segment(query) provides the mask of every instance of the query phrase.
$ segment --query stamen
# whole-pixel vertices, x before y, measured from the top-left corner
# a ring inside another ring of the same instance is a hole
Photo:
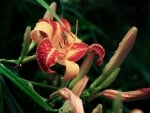
[[[65,32],[63,31],[61,34],[64,40],[64,46],[66,43],[67,36]]]
[[[76,20],[76,27],[75,25],[76,29],[75,34],[77,37],[78,27],[78,20]]]
[[[59,45],[62,49],[62,46],[60,42],[59,41]]]
[[[71,36],[72,37],[75,39],[77,38],[70,33],[72,32],[68,32]]]

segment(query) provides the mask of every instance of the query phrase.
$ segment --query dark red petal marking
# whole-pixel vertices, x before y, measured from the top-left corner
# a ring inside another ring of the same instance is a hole
[[[57,23],[58,25],[58,23],[54,21],[51,21],[50,24],[52,26],[53,30],[52,35],[53,38],[56,33],[58,28]]]
[[[88,50],[88,45],[85,43],[81,42],[79,43],[75,43],[71,45],[70,44],[70,48],[68,45],[69,50],[68,48],[68,51],[66,59],[71,60],[69,61],[74,61],[75,62],[79,60],[85,55]]]
[[[94,51],[99,57],[99,59],[95,62],[99,65],[101,65],[103,63],[103,59],[105,55],[105,49],[99,44],[93,44],[89,46],[89,52],[92,51]]]
[[[37,60],[40,67],[42,71],[52,73],[56,72],[50,69],[50,67],[54,65],[55,65],[57,59],[58,53],[52,46],[48,38],[46,38],[41,41],[40,42],[37,47],[36,54]]]
[[[70,31],[71,31],[71,27],[69,22],[65,19],[64,18],[62,19],[61,20],[65,27],[65,30]]]

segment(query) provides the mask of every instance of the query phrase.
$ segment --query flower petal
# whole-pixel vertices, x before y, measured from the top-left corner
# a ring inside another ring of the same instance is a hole
[[[76,37],[78,36],[76,36],[72,33],[70,32],[71,28],[69,23],[66,19],[62,19],[62,21],[65,26],[63,26],[59,23],[55,21],[51,21],[50,23],[53,28],[53,32],[52,37],[50,37],[51,42],[53,42],[53,46],[56,46],[54,47],[59,48],[60,46],[59,44],[61,43],[65,45],[71,44],[77,42],[81,42],[81,40]]]
[[[71,32],[69,32],[65,30],[64,31],[64,32],[66,36],[66,38],[69,43],[67,44],[78,43],[82,42],[76,35]]]
[[[40,19],[40,21],[39,23],[38,21],[39,25],[43,23],[45,24],[45,28],[42,28],[41,29],[42,32],[46,34],[50,41],[53,42],[52,45],[55,46],[59,45],[59,43],[62,38],[62,27],[57,21],[53,21],[49,19]],[[42,26],[44,27],[44,25]]]
[[[41,22],[38,22],[33,30],[32,30],[30,35],[31,39],[32,39],[36,42],[39,43],[43,38],[50,37],[52,36],[53,28],[51,25],[44,21],[39,21]]]
[[[82,101],[79,97],[72,93],[72,91],[66,88],[61,88],[63,89],[59,89],[58,91],[62,97],[68,100],[69,100],[70,103],[72,108],[73,113],[84,113],[83,105]]]
[[[69,46],[68,47],[68,51],[66,55],[66,59],[71,60],[69,61],[74,61],[75,62],[81,59],[86,53],[88,49],[88,45],[82,42],[80,43],[76,43],[72,44]]]
[[[78,64],[77,64],[74,62],[66,60],[59,60],[56,62],[62,65],[66,66],[66,70],[63,78],[61,79],[65,80],[69,80],[76,77],[76,76],[79,72],[79,68]]]
[[[63,19],[65,18],[61,19],[61,21],[64,25],[65,26],[65,30],[70,31],[71,31],[71,27],[69,22],[65,19]]]
[[[99,57],[99,59],[95,62],[99,65],[101,65],[103,63],[103,59],[105,55],[105,49],[99,44],[93,44],[89,46],[89,51],[94,51]]]
[[[51,32],[52,30],[51,34],[53,35],[49,36],[49,38],[51,41],[51,43],[52,41],[54,46],[60,45],[59,44],[62,39],[64,40],[64,37],[67,37],[62,35],[66,35],[66,33],[71,34],[70,31],[71,30],[70,23],[65,19],[61,19],[61,20],[64,25],[64,26],[59,23],[60,22],[49,20],[51,19],[42,19],[39,21],[43,21],[48,23],[50,27],[51,25],[52,29]]]
[[[61,26],[58,22],[54,21],[53,21],[49,24],[51,25],[53,29],[52,35],[53,36],[49,37],[49,39],[52,43],[54,47],[55,46],[59,45],[59,43],[62,38],[61,31],[62,33],[61,29],[62,30]]]
[[[56,71],[51,70],[50,67],[54,65],[55,65],[57,58],[59,53],[58,52],[55,48],[53,48],[48,38],[46,38],[41,41],[40,42],[37,47],[36,54],[37,60],[39,65],[42,71],[43,70],[45,72],[53,73]]]

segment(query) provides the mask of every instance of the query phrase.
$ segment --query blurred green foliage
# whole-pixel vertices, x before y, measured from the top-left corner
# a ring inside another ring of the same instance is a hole
[[[75,34],[76,20],[78,20],[78,35],[81,39],[89,44],[96,42],[102,44],[106,50],[106,56],[104,61],[104,65],[113,54],[119,43],[123,37],[130,27],[135,26],[139,29],[138,34],[134,47],[121,67],[121,71],[118,78],[107,88],[119,89],[124,91],[137,89],[150,86],[150,59],[149,61],[150,53],[150,14],[150,5],[149,0],[110,0],[57,0],[58,7],[57,12],[60,16],[67,18],[70,22],[72,26],[72,30]],[[20,55],[23,36],[25,30],[28,25],[33,28],[36,22],[44,15],[45,9],[39,4],[34,0],[1,0],[0,15],[0,58],[15,59]],[[36,61],[32,61],[19,68],[14,68],[15,65],[5,64],[16,73],[22,77],[30,80],[45,84],[60,84],[56,83],[50,81],[54,78],[44,74],[40,71]],[[37,105],[24,94],[9,81],[5,77],[4,79],[8,86],[10,93],[21,107],[23,111],[27,113],[32,112],[39,113],[46,112]],[[148,107],[149,100],[135,101],[139,104],[131,103],[125,103],[126,106],[130,108],[139,107],[147,112]],[[100,73],[99,71],[100,69],[94,65],[89,74],[90,78],[91,76],[90,82],[94,80]],[[42,88],[36,87],[37,90],[42,96],[47,97],[52,91],[47,88]],[[4,113],[10,112],[12,111],[7,111],[8,103],[4,100]],[[95,100],[95,102],[100,101],[104,106],[109,107],[104,100],[100,99],[99,100]],[[53,0],[46,0],[47,3],[51,3]],[[89,105],[85,106],[85,107],[90,109]],[[91,106],[95,105],[94,102]],[[89,111],[87,109],[86,113]],[[17,111],[14,113],[18,113]]]

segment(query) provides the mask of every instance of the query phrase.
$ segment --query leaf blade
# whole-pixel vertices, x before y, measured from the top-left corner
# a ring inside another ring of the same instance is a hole
[[[21,78],[17,76],[10,70],[2,64],[0,62],[0,73],[4,76],[6,77],[18,87],[25,93],[30,97],[38,104],[42,107],[49,111],[56,111],[58,110],[54,109],[51,107],[46,103],[46,99],[42,97],[28,85],[28,83],[20,79]]]

